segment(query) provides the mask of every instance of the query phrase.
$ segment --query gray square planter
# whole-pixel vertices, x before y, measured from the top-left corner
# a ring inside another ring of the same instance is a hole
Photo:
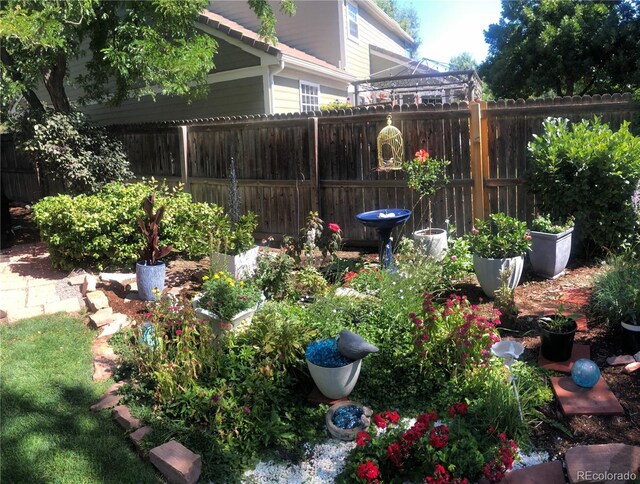
[[[531,246],[530,259],[533,271],[537,274],[548,279],[555,279],[562,275],[570,257],[573,227],[561,233],[557,234],[553,234],[541,232],[531,231]]]

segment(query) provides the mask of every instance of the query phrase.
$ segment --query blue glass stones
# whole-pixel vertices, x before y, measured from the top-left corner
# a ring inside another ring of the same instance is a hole
[[[591,388],[596,385],[596,384],[600,378],[600,371],[596,363],[588,359],[578,359],[573,365],[571,371],[571,376],[575,384],[581,387],[587,388]]]
[[[349,405],[338,408],[333,415],[332,422],[338,427],[342,429],[352,429],[362,424],[361,419],[363,415],[363,408],[355,405]]]
[[[307,347],[305,353],[306,358],[312,363],[318,366],[328,368],[336,368],[345,366],[350,364],[354,361],[345,357],[339,352],[336,340],[333,337],[328,339],[320,340],[311,342]]]

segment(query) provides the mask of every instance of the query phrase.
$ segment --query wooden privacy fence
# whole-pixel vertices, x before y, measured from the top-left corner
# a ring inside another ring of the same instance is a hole
[[[376,134],[386,125],[386,115],[391,111],[394,125],[402,131],[406,159],[411,158],[418,149],[425,148],[434,156],[452,161],[446,170],[451,181],[433,197],[433,226],[444,227],[447,220],[459,236],[469,230],[475,217],[485,218],[490,213],[501,211],[524,220],[530,220],[534,206],[524,180],[527,164],[527,144],[541,129],[545,117],[565,117],[573,121],[599,116],[614,129],[640,109],[628,93],[602,96],[434,105],[405,106],[388,109],[355,108],[346,111],[270,116],[247,116],[153,124],[112,126],[111,131],[124,142],[134,174],[139,177],[166,178],[169,183],[182,182],[195,199],[227,206],[230,162],[234,157],[243,211],[254,210],[259,216],[258,237],[294,234],[302,227],[307,213],[315,209],[326,222],[336,222],[342,227],[345,238],[355,244],[372,243],[376,238],[374,230],[364,228],[355,218],[356,213],[381,208],[408,208],[414,211],[403,231],[406,235],[425,226],[426,206],[407,185],[404,172],[377,172]],[[23,167],[5,168],[5,140],[3,136],[2,182],[11,198],[18,199],[20,188],[33,187]],[[33,199],[28,192],[23,200]]]

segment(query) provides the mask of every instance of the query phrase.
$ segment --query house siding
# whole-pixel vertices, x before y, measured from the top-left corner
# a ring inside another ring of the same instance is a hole
[[[279,1],[270,2],[276,16],[276,35],[279,41],[310,54],[340,68],[340,59],[339,18],[341,1],[335,0],[296,0],[296,15],[290,16],[280,12]],[[247,1],[229,0],[215,0],[208,6],[210,10],[238,23],[257,33],[260,25],[255,13],[248,7]]]
[[[289,70],[284,72],[286,76],[274,76],[274,84],[273,88],[274,98],[274,113],[293,113],[301,111],[299,86],[300,80],[320,85],[319,102],[320,105],[331,103],[336,100],[346,101],[348,95],[346,82],[343,86],[338,84],[329,85],[326,79],[305,73]]]
[[[264,112],[263,80],[261,76],[242,79],[211,84],[205,98],[195,100],[190,104],[182,97],[158,95],[155,103],[150,96],[146,96],[139,100],[128,100],[118,107],[110,107],[96,104],[86,106],[82,109],[96,124],[138,123],[223,116],[259,114]]]
[[[370,62],[369,45],[374,45],[406,57],[406,50],[403,40],[399,37],[390,32],[375,19],[371,15],[361,4],[358,10],[358,37],[357,41],[349,38],[347,30],[348,28],[348,21],[347,6],[343,8],[345,30],[346,70],[355,75],[360,79],[366,79],[376,72]]]

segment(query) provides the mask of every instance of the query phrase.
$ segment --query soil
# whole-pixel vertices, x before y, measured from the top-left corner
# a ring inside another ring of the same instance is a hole
[[[525,276],[515,291],[515,301],[520,313],[511,329],[502,329],[503,336],[521,341],[526,349],[521,359],[536,364],[539,348],[539,340],[536,320],[540,315],[553,313],[562,300],[569,312],[582,312],[587,314],[587,332],[576,332],[576,342],[590,345],[591,359],[597,363],[605,380],[621,404],[625,412],[624,416],[583,416],[565,417],[556,399],[539,409],[542,417],[532,430],[532,443],[537,449],[547,451],[552,459],[565,453],[567,449],[575,446],[608,443],[623,443],[640,446],[640,402],[637,397],[640,393],[640,371],[630,375],[622,373],[623,367],[610,367],[605,360],[611,356],[623,354],[622,333],[608,330],[603,322],[595,320],[588,313],[588,301],[594,277],[604,269],[600,263],[572,260],[563,276],[555,280],[545,280],[534,275],[525,267]],[[167,270],[167,287],[181,287],[180,293],[192,293],[198,289],[201,279],[208,267],[208,259],[196,262],[177,259],[169,262]],[[121,312],[139,320],[147,310],[145,302],[135,301],[125,302],[126,293],[118,284],[99,286],[104,291],[114,312]],[[40,239],[33,223],[29,207],[15,206],[10,209],[15,233],[13,244],[35,242]],[[493,303],[484,296],[474,276],[455,287],[455,293],[465,294],[487,314],[493,310]],[[339,254],[346,257],[358,257],[356,252]],[[366,254],[366,260],[373,260],[377,258],[375,254]],[[548,376],[559,376],[559,373],[549,372]]]

